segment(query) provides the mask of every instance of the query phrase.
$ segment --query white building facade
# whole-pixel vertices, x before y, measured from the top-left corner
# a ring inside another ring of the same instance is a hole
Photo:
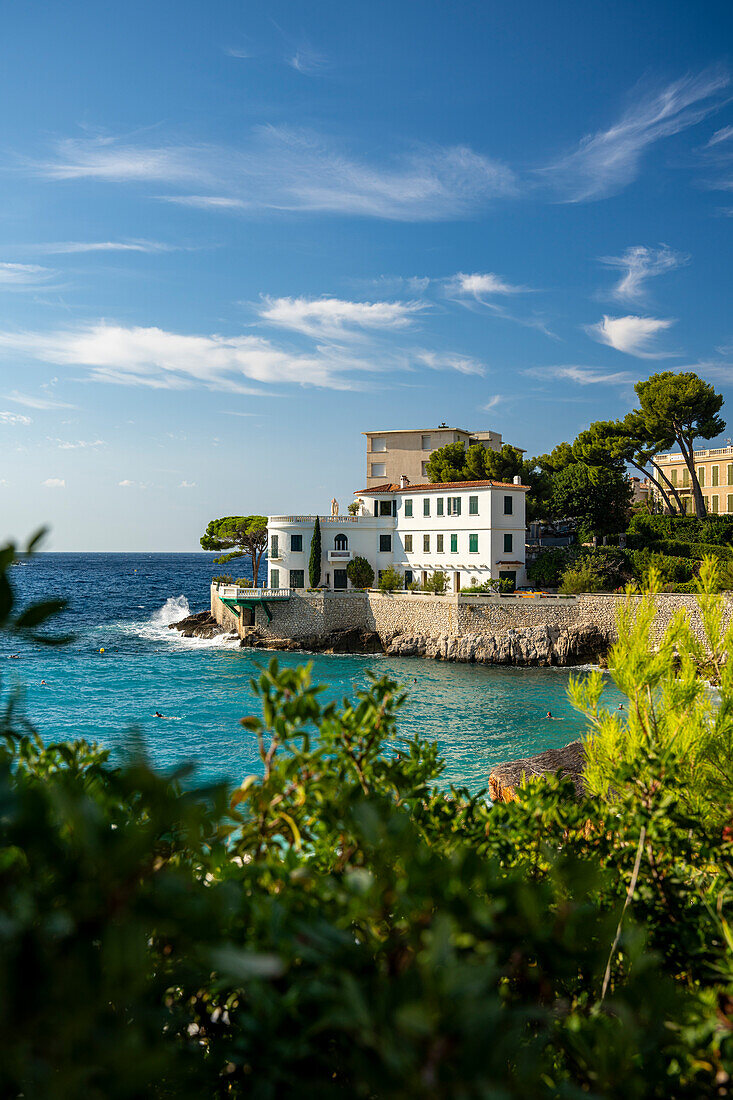
[[[404,477],[400,485],[386,484],[358,491],[355,495],[358,510],[355,515],[319,517],[321,529],[321,585],[337,591],[352,588],[347,575],[348,562],[358,556],[367,559],[376,575],[391,566],[403,575],[405,585],[424,582],[433,573],[440,570],[448,575],[448,592],[504,577],[520,587],[526,584],[525,561],[525,495],[529,488],[520,484],[486,481],[410,485]],[[301,589],[309,585],[309,557],[316,516],[271,516],[268,520],[268,587]]]

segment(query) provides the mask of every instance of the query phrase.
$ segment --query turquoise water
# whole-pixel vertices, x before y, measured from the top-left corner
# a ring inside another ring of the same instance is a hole
[[[1,642],[0,657],[19,652],[20,660],[1,660],[2,686],[23,685],[26,713],[46,740],[84,736],[121,753],[134,729],[141,732],[153,763],[166,769],[187,760],[195,764],[197,781],[236,780],[259,768],[252,736],[239,725],[239,718],[255,709],[248,681],[269,659],[269,653],[242,650],[229,642],[182,639],[167,623],[207,606],[210,557],[198,555],[41,555],[29,565],[13,569],[13,581],[25,598],[67,595],[72,605],[62,625],[77,632],[76,640],[64,649],[40,650]],[[567,701],[568,671],[556,669],[524,669],[465,665],[381,656],[287,654],[277,655],[283,666],[312,661],[314,680],[328,686],[324,698],[339,700],[366,683],[368,673],[386,674],[406,684],[409,695],[400,720],[402,734],[416,733],[437,741],[446,763],[445,780],[475,789],[484,787],[492,764],[560,746],[582,734],[584,722]],[[608,705],[615,706],[622,698],[608,678]],[[174,717],[169,722],[153,718],[155,710]],[[549,709],[559,721],[544,718]]]

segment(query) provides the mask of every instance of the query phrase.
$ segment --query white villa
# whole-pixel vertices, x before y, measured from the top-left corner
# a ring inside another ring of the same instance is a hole
[[[391,565],[404,575],[404,583],[423,582],[438,569],[449,575],[449,591],[506,577],[517,586],[525,585],[525,494],[528,490],[517,477],[512,483],[489,481],[411,484],[403,474],[398,484],[385,483],[355,492],[356,514],[320,516],[322,546],[321,585],[336,591],[351,588],[347,575],[347,562],[358,556],[368,559],[377,576]],[[302,589],[308,585],[310,547],[316,517],[312,515],[268,517],[269,555],[269,588]]]

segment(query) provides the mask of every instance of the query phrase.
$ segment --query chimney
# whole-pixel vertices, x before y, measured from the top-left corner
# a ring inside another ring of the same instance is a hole
[[[522,484],[521,477],[522,476],[516,475],[515,475],[513,479],[513,484],[517,485],[521,485]]]
[[[400,489],[406,489],[409,484],[409,480],[406,475],[402,474],[400,477],[399,485]]]

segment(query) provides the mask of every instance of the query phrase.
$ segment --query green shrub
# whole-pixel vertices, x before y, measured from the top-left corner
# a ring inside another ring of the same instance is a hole
[[[533,562],[527,565],[527,576],[530,583],[539,587],[548,587],[555,588],[559,586],[563,574],[572,560],[578,556],[578,549],[555,547],[541,550]]]
[[[422,587],[422,591],[438,594],[445,594],[448,584],[448,575],[443,571],[437,570],[429,575]]]
[[[392,592],[402,588],[404,581],[404,576],[392,566],[382,571],[378,581],[378,587],[381,592]]]
[[[212,584],[232,584],[233,582],[232,576],[227,574],[212,577]]]
[[[346,570],[348,579],[354,587],[364,589],[370,588],[374,581],[374,570],[369,562],[364,557],[356,556],[349,561]]]
[[[561,578],[559,590],[564,595],[598,592],[604,588],[603,577],[597,565],[592,559],[585,557],[568,566]]]
[[[253,587],[251,578],[244,577],[236,578],[235,584],[239,587],[249,588]]]

